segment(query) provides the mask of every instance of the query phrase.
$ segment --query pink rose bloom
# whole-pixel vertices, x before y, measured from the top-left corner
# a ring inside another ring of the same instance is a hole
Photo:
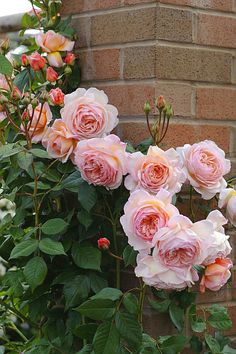
[[[47,128],[46,132],[43,137],[42,141],[42,145],[46,148],[49,155],[50,156],[59,160],[65,164],[73,152],[77,142],[73,138],[72,134],[68,130],[65,124],[61,119],[56,119],[51,127]]]
[[[216,259],[215,263],[210,264],[206,267],[205,272],[201,280],[200,285],[200,290],[203,294],[204,293],[206,288],[207,288],[212,291],[217,291],[221,289],[227,282],[229,279],[231,275],[230,269],[233,267],[232,261],[228,258],[224,258],[226,259]]]
[[[200,237],[202,244],[202,260],[199,264],[207,265],[214,262],[216,258],[224,258],[229,255],[232,250],[228,240],[229,236],[225,235],[225,232],[223,227],[227,222],[223,215],[217,210],[211,212],[205,220],[200,221],[193,224],[192,230]]]
[[[35,37],[36,43],[38,46],[42,48],[45,52],[49,53],[48,56],[48,61],[50,65],[55,67],[59,67],[63,66],[63,61],[60,53],[58,52],[65,51],[70,51],[73,49],[74,45],[75,42],[71,41],[62,35],[57,33],[52,30],[50,30],[45,33],[40,33]]]
[[[160,190],[156,196],[151,195],[147,192],[143,190],[137,190],[132,192],[127,202],[124,207],[124,214],[120,220],[125,233],[128,238],[128,243],[136,250],[145,250],[149,251],[153,244],[153,238],[158,230],[166,226],[171,216],[179,214],[178,209],[171,204],[171,194],[165,190]]]
[[[46,64],[46,59],[39,54],[38,52],[35,52],[28,56],[29,63],[33,70],[35,71],[39,71],[44,68],[44,67]]]
[[[181,148],[177,148],[177,150],[180,154],[183,160],[185,166],[185,170],[189,181],[196,191],[202,195],[202,198],[208,200],[214,197],[216,193],[220,192],[227,186],[225,179],[222,177],[229,172],[231,166],[230,161],[226,159],[224,151],[219,148],[213,141],[206,141],[208,140],[192,145],[185,145]]]
[[[119,138],[115,135],[110,135],[104,138],[96,138],[80,141],[75,149],[74,154],[73,161],[80,171],[83,179],[87,181],[90,184],[106,187],[108,189],[116,189],[122,184],[123,177],[126,173],[126,144],[121,142]]]
[[[223,190],[222,190],[219,196],[219,202],[218,204],[219,208],[226,208],[226,215],[232,225],[236,227],[236,190],[235,190],[232,188],[227,188]]]
[[[52,103],[54,105],[63,105],[64,103],[64,97],[65,95],[59,87],[58,87],[54,89],[52,89],[49,91],[49,95],[51,102],[49,103]]]
[[[162,150],[156,146],[150,146],[146,156],[140,152],[130,154],[128,161],[128,166],[127,166],[129,175],[125,178],[125,186],[127,189],[132,191],[137,188],[146,190],[150,193],[156,194],[161,188],[168,190],[172,195],[179,192],[183,183],[185,182],[186,176],[183,170],[183,165],[178,154],[173,148],[166,151]]]
[[[108,103],[108,97],[104,92],[95,88],[91,88],[87,90],[80,88],[74,92],[65,96],[65,105],[61,112],[62,118],[76,139],[81,140],[100,137],[103,137],[110,133],[118,123],[118,117],[117,119],[118,112],[116,108]]]
[[[52,114],[49,107],[48,103],[44,103],[43,107],[42,109],[42,104],[40,104],[33,110],[31,104],[28,108],[29,116],[31,117],[33,113],[32,121],[31,119],[28,123],[27,128],[29,135],[34,143],[36,143],[42,140],[43,136],[44,135],[48,125],[52,118]],[[24,126],[22,124],[20,129],[24,130]]]
[[[1,90],[8,91],[9,91],[9,86],[6,79],[4,75],[0,74],[0,92]],[[0,122],[2,122],[6,117],[7,116],[2,105],[0,105]]]
[[[199,279],[196,271],[190,268],[182,274],[175,271],[163,265],[158,258],[148,255],[144,257],[138,256],[137,259],[137,266],[135,269],[135,273],[137,277],[141,277],[146,285],[155,287],[157,289],[183,290],[187,287],[191,287],[193,283]]]

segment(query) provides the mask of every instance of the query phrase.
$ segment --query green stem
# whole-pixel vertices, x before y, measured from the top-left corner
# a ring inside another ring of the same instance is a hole
[[[193,205],[193,188],[194,187],[190,186],[189,198],[190,206],[189,204],[190,208],[190,216],[193,222],[195,222],[195,215]]]
[[[114,242],[115,253],[118,254],[118,250],[117,237],[117,233],[116,222],[113,222],[112,225],[113,240]],[[116,258],[115,260],[116,264],[116,285],[117,289],[120,289],[120,260]]]
[[[8,327],[14,330],[26,343],[28,340],[20,330],[16,327],[14,323],[10,323],[12,324]]]
[[[140,288],[139,305],[139,322],[142,326],[143,314],[143,308],[144,304],[145,294],[146,287],[142,280],[140,280]]]

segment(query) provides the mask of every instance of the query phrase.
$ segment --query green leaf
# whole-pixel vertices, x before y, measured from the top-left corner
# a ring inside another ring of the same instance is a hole
[[[91,354],[93,349],[92,348],[92,347],[89,343],[88,345],[86,345],[83,347],[84,348],[75,354]]]
[[[184,326],[184,310],[174,303],[172,302],[169,307],[169,314],[172,321],[176,328],[181,332]]]
[[[8,157],[15,155],[24,149],[22,148],[24,147],[16,146],[14,145],[16,144],[9,144],[1,146],[0,147],[0,158],[1,160]]]
[[[161,313],[167,312],[170,304],[171,304],[171,300],[169,299],[167,299],[163,301],[157,301],[149,299],[149,302],[152,308]]]
[[[138,299],[137,298],[134,294],[130,293],[125,293],[123,299],[123,304],[125,308],[126,308],[129,313],[133,314],[137,314],[139,309],[138,303]]]
[[[134,248],[129,245],[127,245],[123,252],[123,256],[124,262],[126,267],[130,265],[131,265],[135,266],[136,260],[136,259],[138,252],[133,249]]]
[[[77,193],[79,190],[82,182],[83,184],[84,182],[81,177],[81,175],[79,171],[76,171],[72,173],[62,182],[61,187],[68,190]],[[64,172],[60,170],[61,173],[65,173]],[[65,167],[67,167],[66,165]],[[74,171],[74,168],[73,169]]]
[[[115,354],[119,345],[119,334],[115,326],[112,322],[106,322],[108,323],[103,323],[99,326],[97,330],[94,338],[93,343],[94,350],[96,354],[109,354],[113,353]]]
[[[95,273],[93,273],[91,272],[89,276],[91,285],[91,288],[94,293],[98,293],[101,290],[106,287],[108,287],[108,284],[107,279],[104,278]]]
[[[120,312],[118,312],[115,318],[116,326],[122,338],[123,338],[131,345],[135,347],[135,349],[139,349],[141,345],[142,341],[142,332],[141,327],[136,317],[128,313]]]
[[[32,258],[26,265],[24,269],[24,274],[27,282],[30,286],[32,290],[33,290],[38,286],[42,284],[47,274],[47,266],[43,258],[37,256],[37,257]]]
[[[192,349],[194,354],[198,354],[202,352],[203,347],[202,343],[198,337],[194,336],[193,335],[190,341],[191,349]]]
[[[12,251],[10,257],[12,259],[21,257],[25,257],[30,255],[37,250],[38,246],[38,241],[36,240],[25,240],[27,241],[23,241],[15,246]]]
[[[98,327],[98,325],[94,323],[86,323],[86,324],[78,326],[76,328],[73,332],[74,334],[80,338],[85,339],[91,342],[93,339],[96,331]]]
[[[213,354],[219,354],[221,353],[221,349],[219,344],[216,339],[212,337],[209,333],[205,333],[205,340],[208,346],[212,353]]]
[[[43,238],[39,243],[39,248],[42,252],[53,256],[56,255],[66,255],[66,254],[63,247],[62,243],[60,242],[55,241],[48,238]]]
[[[90,227],[93,222],[93,218],[91,217],[90,212],[89,214],[86,210],[82,210],[78,212],[77,217],[78,221],[86,228],[87,231],[89,227]]]
[[[65,284],[63,292],[64,292],[66,304],[66,309],[77,306],[88,297],[89,292],[90,288],[90,283],[88,277],[87,277],[83,275],[79,275],[74,278],[74,279],[70,281]]]
[[[47,221],[42,225],[42,232],[47,235],[55,235],[61,233],[66,229],[67,225],[67,224],[63,219],[59,218],[55,218]]]
[[[20,168],[27,171],[31,165],[33,161],[33,155],[26,151],[22,151],[17,154],[17,162]]]
[[[14,80],[14,84],[18,87],[21,92],[28,89],[30,81],[30,77],[28,69],[24,69],[17,75],[16,76]],[[32,69],[30,69],[31,75],[34,76],[34,73]]]
[[[94,206],[96,203],[97,199],[97,195],[96,188],[92,185],[87,184],[89,183],[84,182],[80,184],[80,186],[78,194],[78,199],[81,205],[85,210],[89,212]]]
[[[11,76],[13,72],[13,68],[10,62],[5,56],[0,54],[0,73],[4,75]]]
[[[123,293],[119,289],[113,288],[108,288],[110,287],[102,289],[99,293],[98,293],[90,298],[92,299],[107,299],[112,301],[116,301],[117,300],[121,297]]]
[[[206,327],[206,321],[202,318],[197,317],[196,320],[192,320],[191,323],[191,327],[194,332],[200,333],[204,331],[205,331]]]
[[[224,345],[223,351],[220,353],[225,354],[236,354],[236,349],[234,349],[230,347],[227,345],[225,347]]]
[[[72,252],[72,256],[75,263],[78,267],[85,269],[97,270],[100,271],[101,259],[101,254],[100,250],[91,246],[78,246],[76,243],[73,247]]]
[[[47,190],[51,188],[51,187],[48,183],[44,183],[40,181],[39,181],[37,185],[37,188],[40,190]],[[30,182],[25,185],[33,189],[35,188],[35,184],[34,182]]]
[[[33,148],[35,149],[31,149],[30,152],[35,156],[40,158],[51,159],[51,158],[45,150],[37,148]]]
[[[208,322],[212,327],[223,331],[224,330],[230,330],[228,329],[232,328],[232,322],[229,317],[228,314],[222,313],[217,313],[210,315],[208,319]]]
[[[94,320],[104,320],[110,318],[114,315],[115,311],[115,305],[113,301],[109,300],[100,299],[97,299],[93,300],[89,300],[84,303],[81,305],[76,309],[80,314],[85,316]]]
[[[160,347],[162,353],[167,354],[174,354],[181,353],[185,346],[187,342],[187,338],[181,335],[174,335],[176,336],[171,336],[159,337]]]

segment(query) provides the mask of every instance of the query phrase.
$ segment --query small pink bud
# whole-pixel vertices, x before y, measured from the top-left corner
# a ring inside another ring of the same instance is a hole
[[[55,105],[59,105],[59,106],[64,104],[64,96],[65,96],[61,89],[59,88],[55,88],[57,89],[51,89],[49,93],[49,97],[51,102]]]
[[[69,65],[73,66],[75,62],[76,56],[74,53],[68,53],[65,58],[64,61],[67,65]]]
[[[25,54],[24,53],[21,57],[21,60],[22,66],[26,66],[30,64],[29,63],[28,56]]]
[[[28,57],[29,63],[33,70],[35,71],[39,71],[44,68],[44,67],[46,64],[46,59],[39,54],[38,52],[34,52]]]
[[[161,95],[157,98],[156,103],[156,105],[159,110],[161,110],[165,107],[166,103],[164,99],[163,95]]]
[[[57,80],[59,75],[58,74],[53,68],[49,66],[46,71],[46,80],[50,82],[53,82]]]
[[[16,85],[13,89],[12,93],[11,94],[12,99],[16,100],[20,100],[22,98],[22,94],[18,87]]]
[[[104,250],[104,251],[109,249],[110,245],[110,241],[106,238],[101,238],[97,241],[98,247],[99,249]]]
[[[29,113],[26,111],[24,111],[21,118],[23,122],[24,121],[25,121],[29,120]]]

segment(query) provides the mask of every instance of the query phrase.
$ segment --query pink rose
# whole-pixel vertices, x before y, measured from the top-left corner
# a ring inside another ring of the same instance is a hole
[[[62,35],[61,35],[57,33],[52,30],[50,30],[45,33],[40,33],[35,37],[36,43],[39,47],[41,47],[44,51],[48,53],[48,61],[51,66],[58,67],[62,67],[63,65],[63,61],[60,53],[58,52],[65,51],[70,51],[73,49],[74,45],[75,42],[71,41]]]
[[[79,140],[88,139],[98,137],[103,137],[110,133],[118,123],[118,119],[117,118],[118,112],[116,108],[108,103],[108,96],[102,91],[98,90],[95,88],[91,88],[87,90],[80,88],[74,92],[65,96],[65,105],[61,112],[62,118],[76,139]]]
[[[154,236],[158,230],[166,226],[171,216],[179,213],[177,208],[171,204],[171,196],[169,192],[162,190],[155,196],[151,195],[147,192],[143,190],[137,190],[132,192],[124,208],[124,214],[120,220],[125,233],[128,238],[128,243],[136,250],[149,250],[152,246]]]
[[[227,188],[223,190],[222,190],[219,196],[219,205],[218,203],[219,208],[226,208],[226,215],[232,225],[236,227],[236,190],[235,190],[232,188]]]
[[[172,194],[179,192],[183,183],[185,182],[186,176],[183,170],[183,165],[179,156],[173,148],[166,151],[162,150],[156,146],[150,146],[146,156],[140,152],[130,154],[128,161],[128,166],[127,166],[129,175],[125,178],[125,187],[131,191],[137,188],[144,189],[151,193],[155,194],[162,188],[166,189]]]
[[[46,59],[39,54],[38,52],[35,52],[28,56],[29,63],[33,70],[35,71],[39,71],[44,68],[44,67],[46,64]]]
[[[49,155],[50,156],[59,160],[65,163],[69,158],[73,152],[76,145],[76,142],[71,134],[67,129],[66,124],[60,119],[56,119],[51,127],[47,128],[46,132],[43,137],[42,141],[42,145],[46,148]]]
[[[64,61],[67,65],[69,65],[73,66],[74,64],[76,59],[76,55],[73,53],[68,53],[65,58]]]
[[[2,74],[0,74],[0,91],[2,90],[9,91],[9,85],[4,75]]]
[[[126,173],[126,144],[122,143],[118,137],[114,135],[110,135],[104,138],[95,138],[79,142],[74,152],[74,156],[73,161],[80,171],[83,179],[92,184],[106,187],[108,189],[116,189],[121,185],[123,177]]]
[[[48,67],[46,71],[46,80],[50,82],[53,82],[57,80],[59,75],[58,74],[52,67]]]
[[[215,194],[219,192],[226,187],[226,182],[223,177],[223,176],[229,172],[231,166],[230,161],[226,159],[224,151],[219,148],[214,142],[210,141],[202,141],[204,142],[197,143],[193,145],[184,145],[184,147],[176,149],[182,157],[185,167],[186,173],[191,184],[197,192],[201,194],[203,199],[209,200],[215,196]]]
[[[231,275],[230,269],[233,267],[232,261],[228,258],[224,258],[226,259],[216,259],[215,263],[210,264],[206,267],[205,272],[201,280],[200,285],[200,290],[203,294],[204,293],[206,288],[207,288],[213,291],[219,291],[221,287],[225,285],[229,279]]]
[[[55,105],[63,105],[64,103],[64,97],[65,95],[59,87],[55,88],[57,89],[51,89],[49,92],[49,96],[52,104]]]
[[[42,109],[42,104],[39,104],[34,110],[31,105],[28,108],[29,117],[31,118],[27,125],[27,127],[28,133],[32,140],[32,141],[36,143],[42,140],[44,134],[46,130],[48,125],[52,118],[52,114],[49,107],[48,103],[44,103],[43,107]],[[22,124],[21,128],[23,131],[25,129],[23,125]],[[33,118],[32,116],[33,113]]]

